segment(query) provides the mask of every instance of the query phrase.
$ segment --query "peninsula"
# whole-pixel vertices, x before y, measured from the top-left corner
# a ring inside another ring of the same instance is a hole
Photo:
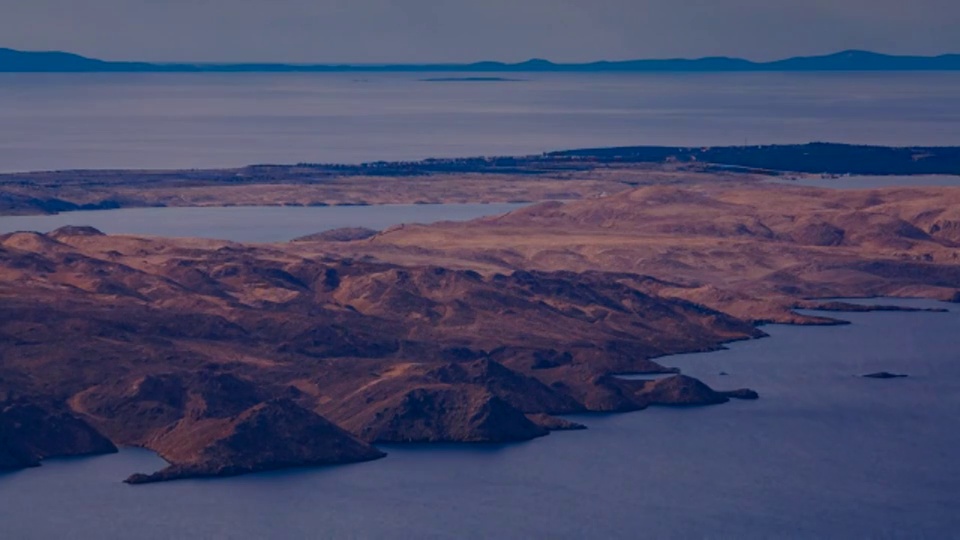
[[[5,212],[39,212],[166,203],[175,190],[182,204],[262,203],[270,190],[278,204],[292,201],[397,202],[416,192],[435,201],[523,198],[538,203],[511,213],[468,222],[329,232],[286,243],[250,245],[214,240],[111,236],[85,226],[0,235],[0,469],[34,466],[47,457],[112,452],[119,446],[149,447],[169,462],[168,468],[130,476],[131,483],[238,474],[280,468],[366,461],[384,457],[378,443],[445,442],[497,443],[530,440],[557,430],[581,428],[561,415],[588,411],[625,412],[656,406],[698,406],[759,397],[752,389],[713,389],[670,368],[668,354],[719,349],[727,342],[763,337],[762,323],[837,324],[837,320],[800,314],[796,308],[860,311],[863,307],[815,298],[893,296],[960,301],[960,187],[821,190],[768,182],[772,151],[792,170],[843,173],[866,168],[948,172],[958,167],[955,148],[894,149],[816,145],[727,149],[606,149],[487,160],[434,160],[409,164],[263,166],[231,171],[94,171],[0,176]],[[620,374],[665,374],[656,380],[627,380]]]
[[[671,147],[633,147],[569,150],[530,156],[433,159],[414,162],[376,162],[356,165],[311,163],[291,165],[256,165],[238,169],[149,171],[127,170],[60,171],[0,174],[0,215],[53,213],[69,211],[145,207],[181,206],[348,205],[514,202],[590,198],[644,185],[687,184],[724,179],[741,182],[753,182],[784,174],[858,175],[908,175],[931,174],[960,175],[960,147],[908,147],[900,148],[822,143],[807,144],[693,148]]]

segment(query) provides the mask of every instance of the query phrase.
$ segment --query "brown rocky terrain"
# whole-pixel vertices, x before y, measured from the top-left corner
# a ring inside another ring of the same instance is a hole
[[[579,427],[552,415],[586,411],[629,411],[655,404],[714,404],[726,398],[699,385],[665,390],[611,376],[617,373],[662,373],[671,371],[650,359],[682,351],[715,349],[726,341],[762,336],[752,324],[684,300],[651,295],[654,281],[637,275],[531,271],[486,273],[427,264],[410,266],[325,255],[300,256],[291,244],[252,246],[217,241],[106,236],[91,228],[67,227],[48,234],[21,232],[0,237],[0,389],[29,405],[48,403],[58,411],[4,428],[3,464],[8,467],[30,465],[45,457],[114,450],[113,444],[153,448],[171,464],[161,472],[130,477],[136,483],[196,476],[223,476],[283,467],[363,461],[383,456],[370,442],[505,442],[537,438],[553,430]],[[57,446],[40,445],[54,418],[72,433]]]
[[[431,259],[452,267],[494,272],[517,268],[529,270],[589,272],[599,270],[649,276],[639,287],[649,294],[686,299],[753,322],[822,323],[827,321],[794,313],[793,308],[843,307],[811,298],[894,296],[952,300],[960,297],[960,188],[898,188],[856,191],[815,189],[764,184],[730,185],[711,183],[692,186],[658,186],[641,188],[603,198],[569,203],[542,203],[501,216],[464,223],[396,227],[366,241],[338,245],[301,243],[295,249],[305,255],[316,249],[351,256],[371,256],[401,264],[417,264]]]
[[[38,466],[41,460],[52,457],[76,456],[117,452],[116,447],[106,438],[77,416],[51,403],[45,403],[41,400],[34,401],[8,397],[0,405],[0,471],[28,467]]]
[[[539,155],[461,158],[355,164],[256,165],[234,169],[186,170],[87,170],[0,174],[0,215],[51,213],[79,210],[164,206],[298,206],[503,202],[585,199],[645,185],[751,182],[783,172],[834,175],[865,175],[960,174],[960,147],[886,147],[822,143],[728,147],[629,147],[586,149],[551,152]],[[815,227],[807,232],[829,242],[832,231]]]
[[[794,308],[866,309],[821,298],[891,296],[960,300],[960,188],[930,188],[839,191],[717,180],[707,182],[689,179],[566,203],[546,202],[501,216],[462,223],[396,227],[386,231],[341,230],[274,245],[245,245],[222,241],[106,236],[90,228],[69,227],[46,234],[23,232],[0,237],[0,468],[28,467],[47,457],[113,451],[117,444],[153,448],[171,464],[161,472],[130,477],[134,483],[376,459],[384,455],[370,444],[408,442],[500,442],[533,439],[555,430],[581,427],[556,416],[587,411],[632,411],[651,406],[707,405],[758,397],[752,390],[716,391],[682,374],[653,381],[624,379],[619,374],[674,372],[655,360],[673,353],[716,349],[726,342],[763,336],[755,325],[768,322],[828,325],[837,321],[795,313]]]
[[[621,191],[640,185],[709,180],[717,174],[705,174],[690,166],[681,169],[673,164],[612,164],[608,166],[567,165],[542,169],[513,169],[508,173],[497,169],[455,173],[410,171],[349,174],[315,167],[249,167],[244,169],[200,171],[73,171],[0,174],[0,215],[41,214],[81,210],[145,207],[299,206],[520,202],[583,199]],[[731,175],[731,179],[752,180],[749,174]]]

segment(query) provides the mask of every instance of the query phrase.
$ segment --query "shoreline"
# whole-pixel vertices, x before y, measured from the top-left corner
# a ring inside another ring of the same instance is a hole
[[[320,464],[302,464],[260,470],[219,475],[204,475],[155,480],[150,475],[134,474],[123,483],[138,485],[182,479],[214,481],[218,479],[240,476],[283,473],[295,475],[302,471],[312,471],[349,466],[361,466],[366,463],[390,458],[392,450],[416,452],[428,452],[442,450],[450,451],[509,448],[537,442],[545,437],[537,437],[525,440],[474,442],[396,442],[374,445],[383,454],[370,460],[346,463]],[[691,355],[705,355],[731,350],[727,345],[759,340],[775,339],[776,336],[764,335],[750,338],[734,339],[712,349],[682,351],[651,359],[664,366],[664,370],[655,372],[613,373],[609,375],[625,380],[644,383],[660,381],[684,374],[682,368],[668,366],[661,362],[666,359]],[[560,414],[555,417],[570,422],[573,427],[550,430],[549,435],[559,432],[589,430],[589,424],[580,424],[591,419],[639,413],[659,407],[672,408],[684,408],[690,406],[663,404],[652,404],[647,408],[622,411],[584,411],[568,414]],[[109,452],[49,458],[29,468],[16,470],[0,471],[0,482],[4,476],[40,467],[48,461],[58,463],[81,462],[88,459],[105,458],[129,450],[146,452],[170,466],[174,465],[159,452],[145,446],[129,445],[118,445],[117,450]],[[908,314],[950,313],[952,309],[933,307],[915,308],[881,304],[866,304],[863,310],[855,310],[851,313],[866,314],[893,312]],[[858,297],[830,298],[839,302],[874,300],[881,302],[915,300],[935,304],[951,304],[943,301],[926,298],[908,298],[880,296],[871,298]],[[836,325],[807,325],[792,323],[774,323],[775,326],[824,328]],[[743,391],[724,392],[734,399],[749,401],[756,398],[738,398],[735,394]],[[829,310],[798,308],[802,311],[812,311],[828,314],[836,311]],[[843,321],[842,326],[852,326],[853,322]]]
[[[520,166],[528,174],[551,172],[558,166],[589,167],[604,164],[640,163],[659,164],[670,162],[708,165],[723,169],[741,167],[756,172],[765,172],[774,175],[788,174],[833,175],[905,175],[928,174],[960,175],[960,164],[954,161],[960,154],[960,145],[882,145],[812,141],[806,143],[684,146],[650,145],[593,147],[546,151],[541,153],[518,155],[476,155],[452,157],[433,157],[411,160],[383,160],[352,163],[320,162],[276,163],[255,163],[237,166],[201,168],[89,168],[43,169],[0,172],[0,181],[15,176],[72,175],[177,175],[187,179],[195,175],[242,175],[250,171],[309,169],[313,172],[332,172],[345,175],[362,175],[376,173],[380,176],[401,176],[450,172],[469,173],[473,172],[496,173]],[[767,168],[749,163],[786,157],[795,165],[794,160],[806,162],[798,168],[779,165]],[[897,161],[893,164],[869,165],[852,163],[855,159],[866,154]],[[932,152],[919,158],[919,162],[936,157],[937,164],[907,162],[920,152]],[[946,168],[952,172],[920,172],[930,166]],[[884,169],[893,166],[906,169],[902,172]],[[717,159],[725,158],[741,162],[725,163]],[[860,169],[872,172],[857,173]]]
[[[888,147],[819,143],[805,144],[701,148],[644,146],[560,151],[519,157],[479,157],[345,165],[331,164],[259,165],[237,168],[197,170],[76,170],[0,174],[0,215],[38,215],[73,211],[155,207],[293,206],[479,203],[587,199],[652,184],[688,184],[722,179],[749,182],[773,176],[897,176],[960,175],[960,147]]]
[[[374,444],[401,442],[496,442],[530,440],[564,427],[557,415],[588,411],[635,411],[655,405],[698,406],[759,397],[749,389],[718,391],[681,373],[658,381],[624,381],[613,374],[666,371],[655,359],[763,336],[761,322],[817,323],[827,320],[794,312],[812,297],[915,296],[959,298],[957,189],[885,189],[868,193],[799,189],[756,182],[754,178],[670,165],[629,168],[596,167],[577,176],[523,175],[422,175],[385,178],[364,176],[363,187],[395,197],[432,183],[448,190],[468,185],[473,191],[436,191],[434,195],[489,193],[491,177],[504,189],[557,189],[564,183],[578,184],[586,194],[608,184],[622,188],[610,195],[525,208],[491,219],[394,228],[370,237],[363,230],[340,238],[315,237],[299,242],[263,245],[106,235],[90,227],[63,227],[48,234],[17,233],[0,236],[0,330],[12,339],[0,342],[5,362],[0,371],[0,422],[37,426],[21,438],[35,460],[119,445],[151,447],[172,465],[160,473],[132,478],[135,482],[229,475],[304,464],[362,462],[380,455]],[[80,445],[42,446],[49,425],[75,432]],[[22,454],[0,450],[0,463],[17,465]],[[359,176],[318,185],[356,188]],[[597,159],[622,161],[624,150],[607,150]],[[242,184],[231,193],[249,193],[252,184]]]

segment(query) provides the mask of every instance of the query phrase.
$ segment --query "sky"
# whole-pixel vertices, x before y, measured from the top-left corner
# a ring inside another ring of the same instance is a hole
[[[542,58],[565,62],[651,58],[731,56],[760,60],[860,49],[897,54],[960,53],[960,0],[362,0],[0,0],[0,46],[26,50],[63,50],[110,60],[249,62],[347,62],[362,63],[508,61]]]

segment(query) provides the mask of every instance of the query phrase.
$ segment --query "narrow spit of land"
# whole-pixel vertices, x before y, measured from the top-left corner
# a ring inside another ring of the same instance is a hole
[[[168,206],[356,205],[439,203],[521,202],[593,198],[645,185],[702,183],[711,180],[751,182],[766,176],[787,173],[835,175],[871,175],[960,174],[960,147],[920,148],[896,148],[814,143],[802,145],[696,148],[660,147],[631,147],[562,151],[533,156],[426,160],[415,162],[379,162],[355,165],[330,164],[258,165],[237,169],[152,171],[112,170],[36,172],[0,175],[0,215],[50,213],[81,210]]]

